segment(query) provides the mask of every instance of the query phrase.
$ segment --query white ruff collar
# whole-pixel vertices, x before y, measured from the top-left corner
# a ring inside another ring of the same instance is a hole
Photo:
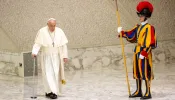
[[[141,22],[141,25],[144,25],[148,23],[148,20],[147,20],[143,22]]]

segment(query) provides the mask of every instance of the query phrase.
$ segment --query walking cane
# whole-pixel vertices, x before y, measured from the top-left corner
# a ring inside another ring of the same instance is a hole
[[[129,97],[131,94],[130,89],[130,85],[128,77],[128,70],[126,64],[126,59],[124,51],[124,45],[122,35],[120,32],[120,40],[122,48],[122,52],[124,63],[124,65],[126,73],[126,82],[127,82]],[[117,0],[115,0],[116,4],[116,8],[117,22],[118,26],[120,26],[120,16],[118,10],[118,5]]]
[[[35,84],[35,70],[36,64],[35,66],[36,57],[34,57],[33,62],[33,86],[32,97],[30,98],[35,99],[37,98],[35,91],[35,86],[34,88]]]

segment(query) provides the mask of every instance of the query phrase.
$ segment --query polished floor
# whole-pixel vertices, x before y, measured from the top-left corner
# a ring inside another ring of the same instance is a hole
[[[92,70],[88,70],[70,71],[66,72],[67,82],[67,83],[63,88],[63,95],[59,96],[58,100],[140,100],[139,98],[129,99],[128,97],[128,93],[127,86],[125,78],[125,71],[121,69],[103,68],[104,69]],[[175,100],[175,69],[174,64],[164,65],[166,64],[157,64],[155,68],[154,67],[155,73],[155,80],[153,80],[152,85],[152,96],[153,96],[152,100]],[[30,98],[32,95],[32,90],[33,84],[32,77],[25,78],[25,79],[14,76],[0,75],[0,100],[33,100]],[[36,83],[35,87],[37,87],[37,100],[50,100],[44,97],[43,87],[41,75],[39,74],[35,79],[37,80]],[[130,70],[129,75],[129,77],[132,93],[135,89],[135,80],[132,79],[132,73]],[[144,88],[144,83],[143,86]]]

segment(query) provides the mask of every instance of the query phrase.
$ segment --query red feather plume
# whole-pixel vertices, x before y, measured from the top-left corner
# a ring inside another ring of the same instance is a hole
[[[153,5],[149,2],[147,1],[144,1],[140,2],[137,6],[137,11],[140,12],[145,8],[147,8],[151,11],[149,12],[153,12]]]

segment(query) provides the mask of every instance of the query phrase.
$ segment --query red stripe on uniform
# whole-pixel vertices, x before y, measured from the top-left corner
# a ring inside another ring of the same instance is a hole
[[[154,45],[155,45],[155,30],[153,26],[151,26],[151,43],[149,44]]]

